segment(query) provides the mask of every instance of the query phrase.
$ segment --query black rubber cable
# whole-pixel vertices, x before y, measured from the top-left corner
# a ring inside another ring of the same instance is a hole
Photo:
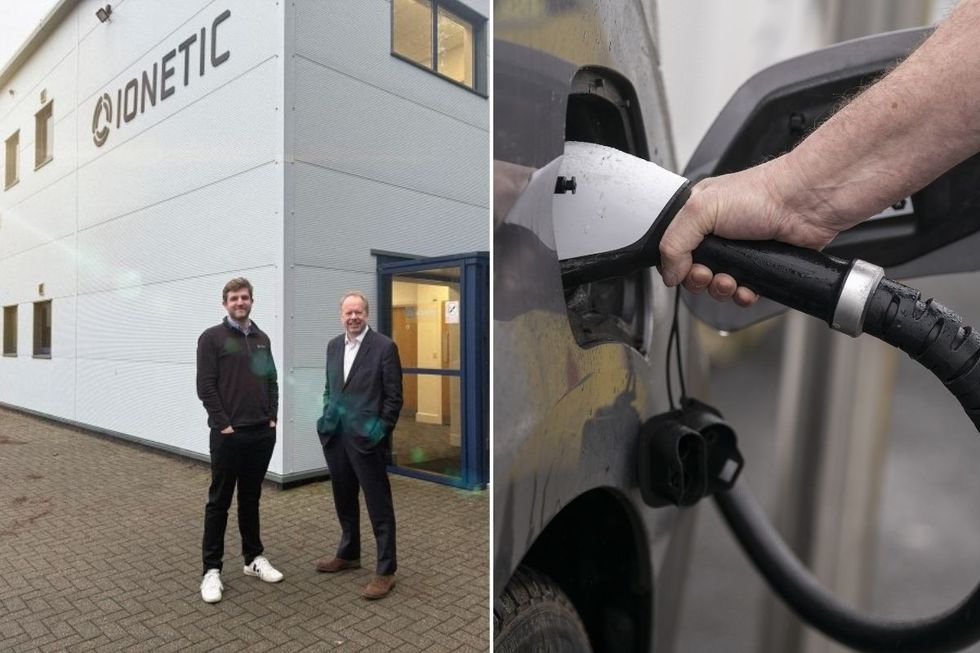
[[[935,374],[949,391],[955,396],[976,428],[980,432],[980,332],[964,324],[961,317],[932,299],[922,301],[920,291],[884,278],[870,299],[864,326],[864,332],[900,349]]]
[[[894,621],[865,616],[845,605],[822,588],[784,543],[745,487],[735,486],[732,490],[715,493],[716,502],[731,530],[772,589],[805,621],[833,639],[861,651],[897,653],[942,653],[956,651],[980,640],[980,585],[957,606],[932,618],[909,621]],[[922,302],[919,291],[884,278],[869,297],[864,318],[864,331],[900,349],[934,373],[957,398],[976,427],[980,430],[980,333],[963,324],[959,316],[932,300]],[[694,251],[694,259],[711,267],[714,272],[728,272],[742,284],[769,298],[819,318],[831,324],[844,281],[851,266],[848,262],[817,252],[775,242],[736,242],[710,236]]]
[[[676,345],[676,360],[680,389],[680,403],[683,404],[687,398],[686,387],[681,349],[682,349],[679,331],[679,320],[681,289],[679,286],[675,289],[674,308],[674,312],[672,324],[672,332]]]
[[[860,651],[888,653],[944,653],[960,650],[980,639],[980,585],[963,601],[953,608],[934,617],[913,621],[899,622],[862,615],[839,601],[819,584],[782,540],[743,482],[728,491],[717,492],[714,496],[717,505],[729,527],[757,569],[766,579],[770,586],[800,618],[839,642]]]

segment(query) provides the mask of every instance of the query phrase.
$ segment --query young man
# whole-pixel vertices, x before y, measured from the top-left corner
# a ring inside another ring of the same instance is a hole
[[[197,352],[197,392],[208,414],[212,478],[206,507],[202,551],[204,575],[201,585],[201,595],[204,602],[215,603],[222,599],[223,585],[220,578],[228,511],[236,485],[238,489],[238,518],[245,564],[244,573],[267,582],[280,582],[284,576],[262,555],[264,549],[259,534],[259,503],[262,484],[275,446],[278,405],[278,384],[269,338],[249,318],[253,302],[253,287],[247,279],[239,277],[231,280],[224,287],[222,297],[227,315],[221,323],[206,330],[199,338]]]
[[[336,556],[317,559],[316,570],[322,572],[337,572],[360,567],[359,488],[363,490],[377,545],[376,575],[361,593],[364,598],[371,600],[385,597],[395,584],[396,559],[395,544],[395,522],[391,491],[387,470],[391,448],[391,437],[402,406],[402,370],[397,348],[393,341],[367,327],[368,301],[361,292],[349,292],[341,299],[341,322],[346,332],[329,341],[326,356],[326,380],[323,398],[323,413],[316,424],[331,478],[335,505],[342,532]]]

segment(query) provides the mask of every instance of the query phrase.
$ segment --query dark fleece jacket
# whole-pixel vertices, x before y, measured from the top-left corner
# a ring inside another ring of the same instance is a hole
[[[237,428],[262,424],[277,419],[279,395],[277,376],[268,336],[253,323],[248,336],[224,322],[206,330],[199,338],[197,350],[197,392],[208,414],[208,426],[213,429],[222,430],[230,425]]]

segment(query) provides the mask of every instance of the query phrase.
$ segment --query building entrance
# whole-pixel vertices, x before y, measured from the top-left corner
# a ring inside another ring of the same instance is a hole
[[[468,488],[485,487],[488,479],[488,291],[487,254],[381,263],[379,327],[397,343],[402,364],[404,405],[392,441],[392,471]]]

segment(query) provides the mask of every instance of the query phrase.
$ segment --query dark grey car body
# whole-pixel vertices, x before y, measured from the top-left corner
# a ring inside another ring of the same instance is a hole
[[[635,455],[639,425],[648,417],[668,410],[664,362],[674,301],[653,270],[609,288],[594,289],[593,308],[610,313],[609,320],[584,335],[583,323],[597,316],[577,317],[569,308],[555,252],[551,203],[557,166],[566,139],[602,142],[673,168],[669,129],[656,52],[654,19],[640,2],[565,1],[519,2],[497,0],[494,15],[494,155],[496,160],[537,171],[510,208],[494,229],[494,543],[494,593],[498,599],[518,565],[527,565],[552,577],[575,604],[594,645],[601,650],[664,651],[671,648],[693,519],[692,511],[647,508],[636,486]]]
[[[522,564],[553,580],[573,603],[596,651],[671,651],[687,568],[694,511],[646,507],[637,488],[636,453],[638,429],[645,419],[669,409],[664,370],[673,299],[654,271],[601,288],[563,288],[555,247],[552,199],[565,140],[584,140],[617,147],[673,170],[665,104],[656,55],[653,21],[640,2],[561,1],[515,2],[500,0],[495,5],[494,157],[505,164],[495,168],[495,187],[511,188],[496,205],[494,236],[494,571],[495,615],[509,580]],[[841,100],[863,88],[917,45],[929,32],[914,30],[848,42],[777,64],[749,80],[721,113],[684,172],[691,179],[738,170],[785,152],[808,133],[793,125],[818,126]],[[979,154],[911,196],[906,212],[867,223],[843,235],[827,249],[879,263],[894,272],[929,274],[974,269],[980,222],[973,209]],[[739,328],[779,310],[762,302],[749,311],[700,299],[690,303],[697,316],[720,329]],[[702,397],[699,369],[690,344],[686,347],[689,394]],[[515,169],[533,172],[526,187]]]

